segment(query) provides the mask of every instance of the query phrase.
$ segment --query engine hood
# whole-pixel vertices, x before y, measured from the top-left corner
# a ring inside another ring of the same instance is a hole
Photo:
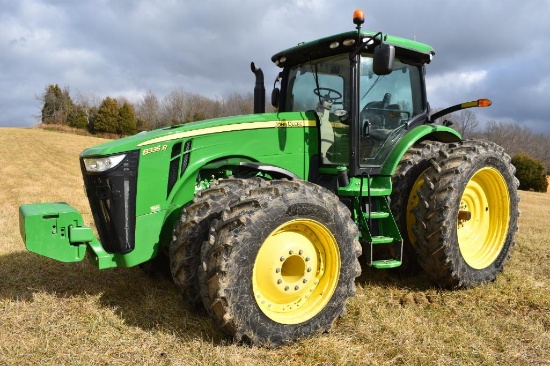
[[[217,133],[221,133],[238,129],[258,128],[262,123],[269,124],[291,120],[295,120],[314,119],[314,116],[304,112],[289,112],[285,113],[270,113],[245,115],[219,118],[188,123],[159,129],[147,132],[142,132],[135,135],[115,140],[86,149],[80,155],[80,157],[102,156],[115,154],[128,151],[155,146],[157,144],[178,139]]]

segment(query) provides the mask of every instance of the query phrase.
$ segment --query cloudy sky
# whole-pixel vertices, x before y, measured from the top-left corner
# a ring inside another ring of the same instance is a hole
[[[371,1],[335,0],[156,0],[0,0],[0,126],[30,126],[36,124],[41,107],[37,98],[50,83],[69,88],[73,97],[76,92],[92,93],[100,97],[125,97],[135,103],[149,90],[161,98],[173,90],[181,89],[211,97],[224,97],[233,92],[253,92],[254,80],[250,68],[251,60],[263,69],[269,94],[277,70],[270,60],[271,55],[298,43],[354,29],[352,14],[355,9],[362,8],[367,16],[364,28],[413,39],[429,44],[437,50],[434,60],[428,67],[428,95],[432,107],[441,108],[461,102],[486,97],[493,100],[493,107],[476,110],[479,121],[494,120],[519,124],[539,133],[550,133],[550,0],[425,0],[419,1],[397,0]]]

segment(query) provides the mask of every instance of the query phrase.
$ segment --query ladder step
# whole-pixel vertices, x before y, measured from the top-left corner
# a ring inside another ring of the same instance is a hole
[[[389,213],[387,212],[371,212],[370,214],[370,218],[375,219],[381,219],[389,217]],[[364,215],[367,220],[369,217],[369,213],[365,213]]]
[[[379,269],[387,269],[399,267],[402,263],[402,262],[397,260],[391,259],[387,260],[378,260],[371,262],[371,266],[376,268]]]
[[[372,244],[389,244],[393,242],[394,242],[395,239],[391,237],[381,236],[373,236],[372,239]]]

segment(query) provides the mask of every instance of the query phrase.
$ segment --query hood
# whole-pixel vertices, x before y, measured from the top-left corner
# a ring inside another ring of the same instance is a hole
[[[256,114],[226,117],[188,123],[180,125],[172,126],[146,132],[141,132],[135,135],[110,141],[84,150],[79,157],[104,156],[139,149],[161,143],[178,139],[216,133],[221,133],[233,130],[235,125],[244,124],[254,124],[256,127],[260,122],[273,123],[273,121],[308,119],[315,118],[312,116],[306,116],[306,112],[289,112],[285,113],[272,113]]]

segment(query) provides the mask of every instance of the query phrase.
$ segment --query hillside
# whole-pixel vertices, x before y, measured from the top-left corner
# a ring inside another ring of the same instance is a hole
[[[211,324],[206,314],[199,314],[185,306],[170,280],[149,278],[138,268],[99,271],[86,261],[74,264],[63,264],[27,252],[19,235],[18,206],[23,203],[57,201],[65,201],[82,211],[86,224],[92,224],[79,170],[78,155],[83,149],[106,140],[36,129],[0,128],[0,175],[3,180],[0,193],[0,364],[59,364],[260,365],[362,364],[507,365],[550,363],[550,206],[550,195],[521,191],[520,231],[510,260],[496,282],[470,290],[450,291],[434,287],[424,275],[404,279],[387,272],[366,268],[357,282],[358,295],[349,301],[347,315],[336,323],[332,332],[274,350],[232,344]]]

